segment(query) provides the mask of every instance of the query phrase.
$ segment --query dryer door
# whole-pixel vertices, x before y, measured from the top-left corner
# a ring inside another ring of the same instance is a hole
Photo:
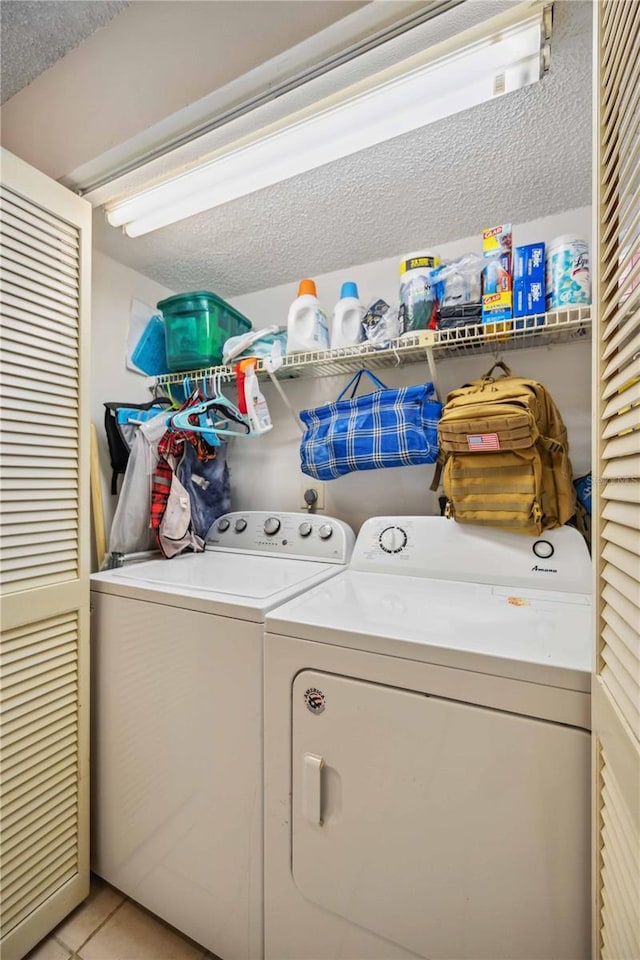
[[[588,958],[590,933],[589,910],[589,735],[582,730],[317,671],[302,671],[293,683],[293,760],[292,863],[295,883],[305,898],[423,957],[521,960],[525,958]]]

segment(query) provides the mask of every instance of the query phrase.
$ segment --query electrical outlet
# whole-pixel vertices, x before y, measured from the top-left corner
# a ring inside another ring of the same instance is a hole
[[[300,485],[300,508],[312,512],[324,509],[325,497],[324,483],[307,476],[302,478]],[[314,491],[316,495],[315,501],[312,499]]]

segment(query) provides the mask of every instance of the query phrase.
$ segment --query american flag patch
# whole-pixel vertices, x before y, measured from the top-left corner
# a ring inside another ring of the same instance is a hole
[[[492,450],[500,450],[499,436],[495,433],[487,433],[476,435],[467,435],[467,441],[469,449],[474,452]]]

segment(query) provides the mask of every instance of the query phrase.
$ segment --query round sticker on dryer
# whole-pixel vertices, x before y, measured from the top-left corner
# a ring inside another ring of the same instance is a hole
[[[304,700],[309,711],[315,714],[320,714],[325,711],[326,701],[324,693],[320,690],[314,687],[309,687],[304,694]]]

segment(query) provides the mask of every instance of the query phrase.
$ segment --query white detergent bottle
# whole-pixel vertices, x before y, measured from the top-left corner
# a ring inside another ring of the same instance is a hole
[[[244,388],[247,413],[252,434],[262,434],[272,429],[272,423],[267,403],[260,389],[254,365],[249,365],[245,370]]]
[[[310,279],[302,279],[299,285],[298,296],[289,309],[287,331],[287,354],[311,351],[326,350],[329,346],[329,337],[327,321],[318,301],[315,282]]]
[[[331,348],[350,347],[362,341],[362,311],[358,296],[358,289],[355,282],[346,282],[342,284],[340,299],[335,306],[331,331]]]

